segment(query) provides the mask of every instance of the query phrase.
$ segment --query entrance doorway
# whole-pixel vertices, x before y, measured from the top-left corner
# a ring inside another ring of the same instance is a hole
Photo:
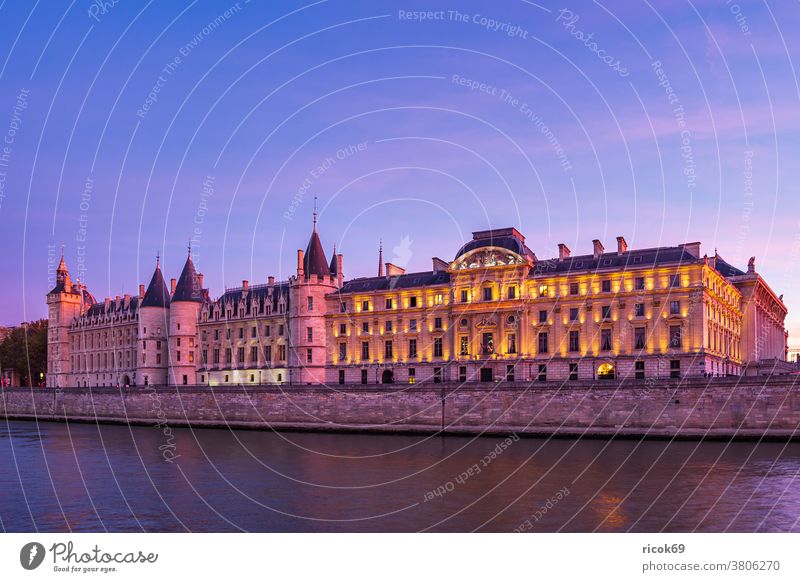
[[[394,380],[393,375],[393,371],[388,369],[387,369],[383,371],[382,376],[382,383],[387,384],[391,384]]]
[[[598,366],[597,373],[598,379],[609,379],[613,380],[615,377],[615,368],[613,363],[607,363],[609,362],[601,364],[602,365]]]
[[[493,369],[488,367],[484,367],[480,369],[480,382],[493,382]]]

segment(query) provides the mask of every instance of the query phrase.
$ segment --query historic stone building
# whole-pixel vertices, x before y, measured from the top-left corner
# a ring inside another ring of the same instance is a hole
[[[592,254],[573,256],[565,244],[559,245],[558,257],[541,260],[526,246],[524,237],[514,227],[476,232],[449,262],[434,257],[431,271],[409,273],[379,259],[378,276],[344,280],[342,255],[335,252],[328,263],[315,222],[306,251],[298,250],[296,274],[287,281],[250,285],[248,281],[213,300],[195,269],[190,253],[178,280],[167,286],[158,263],[147,289],[141,284],[138,295],[97,301],[82,283],[72,283],[63,258],[57,270],[57,285],[47,296],[49,311],[49,386],[113,386],[159,384],[355,384],[436,382],[557,381],[627,378],[643,380],[668,377],[737,375],[785,369],[786,354],[785,306],[756,271],[753,258],[744,273],[718,256],[701,255],[700,242],[645,249],[629,249],[623,237],[617,237],[617,249],[609,252],[595,239]]]

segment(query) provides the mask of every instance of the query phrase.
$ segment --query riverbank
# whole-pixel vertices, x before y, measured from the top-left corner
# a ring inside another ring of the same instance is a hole
[[[238,386],[230,387],[174,386],[115,388],[6,388],[0,391],[0,417],[12,419],[171,426],[176,427],[224,427],[249,429],[388,433],[511,434],[542,436],[610,438],[757,439],[800,440],[800,391],[797,376],[698,378],[676,380],[477,384],[286,386]]]

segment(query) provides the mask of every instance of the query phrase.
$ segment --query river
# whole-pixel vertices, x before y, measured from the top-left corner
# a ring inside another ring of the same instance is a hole
[[[800,443],[563,439],[307,433],[105,425],[1,421],[0,426],[0,529],[10,532],[233,531],[282,532],[426,531],[645,532],[800,531]]]

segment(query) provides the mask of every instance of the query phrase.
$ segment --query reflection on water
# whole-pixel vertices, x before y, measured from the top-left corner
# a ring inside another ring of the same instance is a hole
[[[796,486],[800,467],[800,443],[623,441],[522,439],[500,448],[503,438],[408,436],[174,429],[174,460],[164,453],[167,440],[159,428],[0,421],[0,527],[5,531],[313,531],[605,531],[800,531],[800,492]],[[556,496],[566,487],[570,494]]]

